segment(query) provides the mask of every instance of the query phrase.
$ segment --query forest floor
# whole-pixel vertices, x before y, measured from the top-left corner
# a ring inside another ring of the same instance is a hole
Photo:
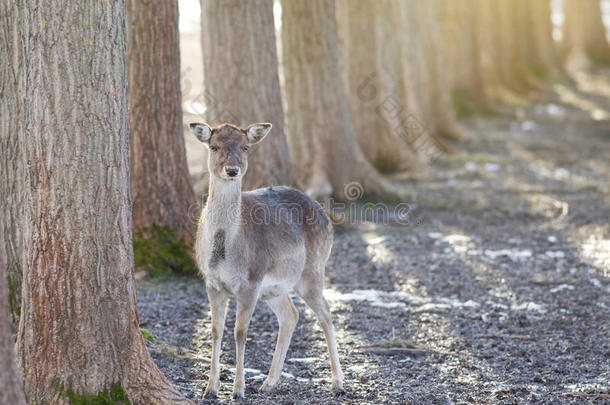
[[[282,381],[275,391],[267,395],[257,391],[270,365],[278,324],[265,303],[258,303],[249,331],[246,349],[246,404],[303,404],[610,403],[610,72],[578,76],[577,85],[556,84],[552,95],[512,115],[476,117],[463,121],[473,134],[473,140],[459,144],[459,152],[434,161],[428,180],[409,183],[415,200],[410,225],[398,224],[392,215],[372,221],[361,220],[337,227],[333,251],[327,267],[327,295],[333,312],[340,355],[345,374],[345,394],[336,397],[330,390],[330,370],[323,334],[312,313],[298,297],[294,300],[301,315],[288,354]],[[160,342],[148,345],[158,365],[182,393],[198,402],[206,383],[211,349],[209,307],[202,280],[178,277],[165,279],[143,279],[138,284],[140,321]],[[235,358],[232,331],[236,315],[231,301],[223,344],[221,384],[218,403],[230,403]]]

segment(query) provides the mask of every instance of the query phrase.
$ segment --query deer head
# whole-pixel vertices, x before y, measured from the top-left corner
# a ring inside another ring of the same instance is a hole
[[[195,136],[209,149],[208,160],[208,169],[211,175],[219,179],[226,181],[234,181],[239,179],[245,175],[248,165],[248,151],[251,146],[261,141],[269,132],[272,127],[271,123],[259,123],[250,125],[246,129],[242,129],[230,124],[223,124],[213,128],[204,123],[191,123],[190,127]]]

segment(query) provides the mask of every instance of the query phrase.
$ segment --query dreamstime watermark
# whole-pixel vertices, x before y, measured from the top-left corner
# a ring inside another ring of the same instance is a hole
[[[376,82],[377,72],[372,72],[363,79],[357,89],[357,96],[360,101],[367,104],[371,104],[374,109],[376,114],[390,127],[392,133],[404,141],[416,152],[422,155],[431,161],[438,159],[443,154],[437,146],[427,132],[425,128],[417,119],[414,115],[408,112],[397,98],[392,95],[380,96]]]
[[[208,91],[204,89],[200,92],[191,97],[193,87],[188,74],[193,69],[187,66],[181,73],[181,90],[183,105],[187,105],[187,112],[193,115],[199,116],[201,119],[211,123],[216,122],[222,122],[239,123],[238,117],[230,110],[216,97]],[[188,125],[184,124],[185,130],[189,130]]]
[[[304,196],[294,191],[286,192],[278,189],[276,195],[272,195],[267,199],[259,198],[253,203],[235,203],[222,206],[222,210],[227,224],[244,223],[256,225],[311,225],[320,224],[323,219],[323,210],[330,217],[332,222],[337,225],[354,225],[369,222],[384,225],[411,226],[419,226],[423,221],[423,217],[418,211],[416,205],[404,202],[396,204],[387,204],[383,202],[361,202],[364,195],[364,189],[359,182],[351,182],[344,185],[343,194],[346,200],[342,201],[333,198],[329,198],[321,202],[316,206],[312,206]],[[194,221],[198,220],[206,203],[198,202],[189,206],[189,217]],[[273,194],[273,187],[269,187],[269,192]]]

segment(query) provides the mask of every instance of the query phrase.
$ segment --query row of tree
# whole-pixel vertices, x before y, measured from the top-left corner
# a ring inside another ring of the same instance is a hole
[[[177,1],[88,2],[9,0],[0,3],[0,168],[1,172],[0,255],[0,398],[8,403],[24,403],[18,376],[22,375],[28,403],[63,403],[86,395],[112,398],[125,396],[133,403],[187,403],[168,383],[150,358],[139,330],[133,269],[132,229],[168,226],[187,241],[192,237],[192,220],[187,213],[194,200],[184,150],[180,91]],[[544,88],[547,80],[564,75],[566,63],[580,67],[610,60],[598,0],[565,0],[564,47],[557,49],[551,35],[549,0],[281,0],[282,24],[277,52],[272,0],[205,0],[202,9],[205,88],[221,105],[207,110],[205,119],[215,124],[229,118],[239,125],[265,120],[274,123],[274,134],[253,151],[245,188],[281,183],[297,185],[315,196],[335,195],[344,199],[344,184],[358,180],[369,194],[403,197],[405,189],[397,181],[418,172],[436,155],[451,148],[451,142],[469,137],[457,120],[455,106],[459,99],[481,109],[494,109]],[[17,348],[20,373],[14,369],[8,324],[9,300],[13,314],[20,309]],[[3,283],[7,270],[10,289]]]

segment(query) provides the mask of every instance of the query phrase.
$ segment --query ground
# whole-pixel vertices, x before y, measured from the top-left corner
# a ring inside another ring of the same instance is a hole
[[[294,299],[301,316],[288,354],[282,382],[274,392],[266,395],[257,391],[270,364],[277,330],[276,320],[267,305],[259,302],[249,331],[246,349],[247,385],[245,404],[304,404],[601,403],[610,403],[610,78],[610,72],[579,75],[573,84],[558,83],[534,105],[521,107],[513,114],[472,117],[463,121],[473,134],[472,141],[457,144],[458,152],[435,161],[426,180],[408,183],[414,193],[407,225],[393,207],[337,227],[333,251],[327,267],[326,295],[332,307],[345,379],[345,393],[338,397],[330,391],[330,369],[323,336],[313,314],[298,297]],[[209,306],[202,281],[193,278],[143,279],[138,283],[140,321],[160,342],[148,345],[158,365],[185,396],[199,401],[207,380],[210,354]],[[235,302],[231,303],[223,345],[221,387],[217,403],[231,403],[234,357],[233,328]]]

